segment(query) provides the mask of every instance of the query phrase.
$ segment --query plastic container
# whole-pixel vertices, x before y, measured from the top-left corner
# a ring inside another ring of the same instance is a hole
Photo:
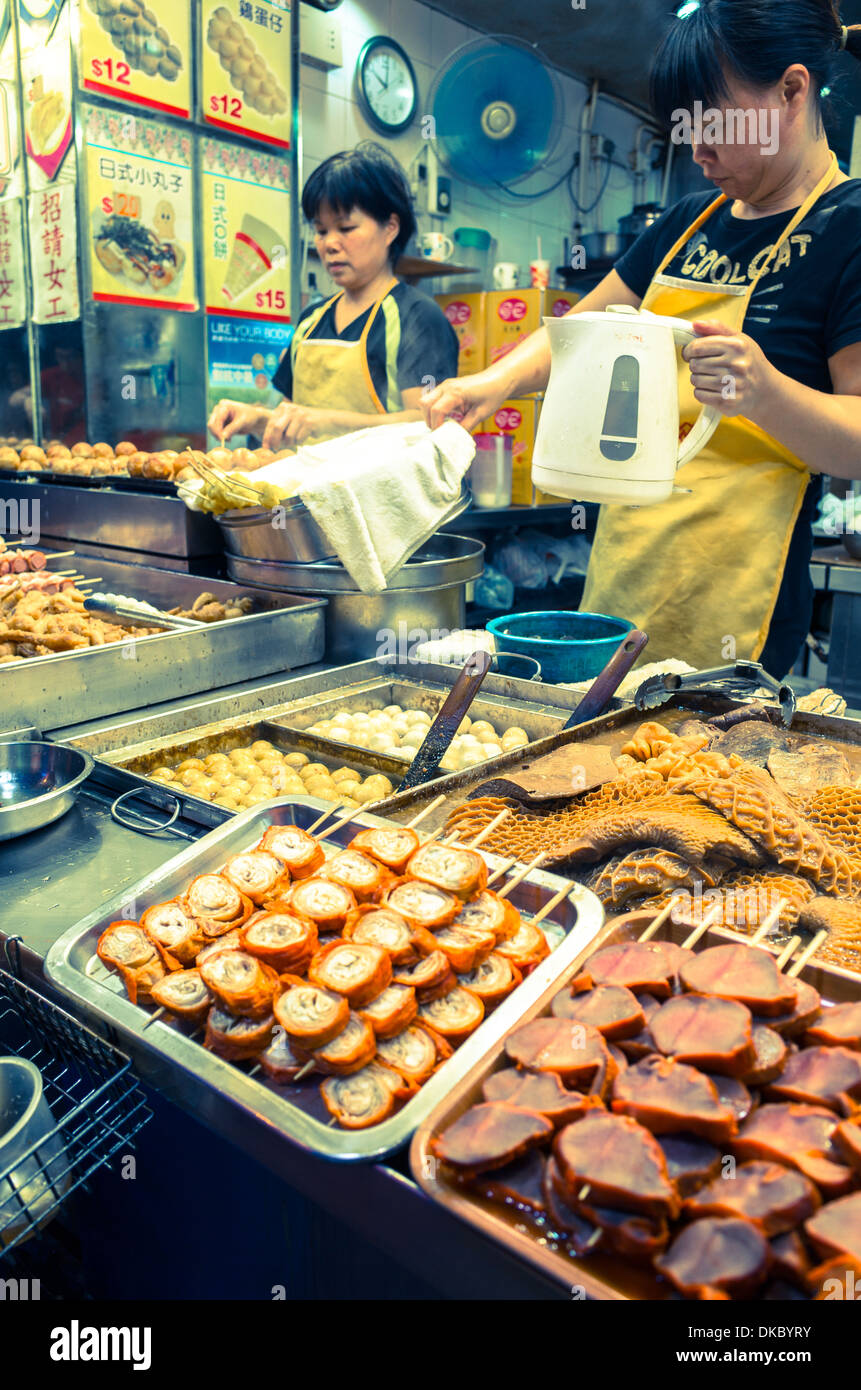
[[[490,233],[480,228],[459,227],[451,234],[454,245],[453,260],[455,264],[470,267],[470,273],[466,275],[447,276],[439,282],[439,293],[474,293],[492,288],[492,254],[493,240]]]
[[[481,432],[473,435],[476,451],[469,473],[473,504],[476,508],[494,508],[511,506],[512,500],[513,476],[513,440],[511,434]]]
[[[63,1145],[55,1132],[55,1121],[43,1093],[42,1075],[30,1060],[13,1056],[0,1057],[0,1249],[18,1238],[26,1227],[46,1218],[69,1184],[68,1166]]]
[[[493,634],[498,652],[509,651],[532,657],[540,663],[543,680],[552,683],[570,682],[594,678],[601,672],[627,634],[633,629],[633,623],[616,617],[573,611],[542,611],[497,617],[487,622],[487,630]]]

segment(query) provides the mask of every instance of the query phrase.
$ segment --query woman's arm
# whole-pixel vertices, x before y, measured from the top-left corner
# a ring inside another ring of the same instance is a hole
[[[715,406],[726,416],[743,415],[794,452],[813,471],[848,479],[861,478],[861,342],[839,350],[828,361],[834,392],[833,396],[801,384],[775,369],[755,341],[743,333],[731,334],[719,322],[708,320],[694,323],[700,337],[682,353],[691,365],[695,397],[703,403]]]
[[[421,401],[423,389],[418,387],[402,391],[404,407],[401,411],[389,413],[363,413],[302,406],[286,401],[270,412],[263,439],[263,447],[273,449],[296,447],[316,431],[353,431],[384,425],[419,422],[422,418]]]
[[[542,326],[497,363],[480,373],[471,376],[448,379],[422,398],[422,409],[432,429],[451,416],[459,417],[464,428],[470,430],[493,413],[508,398],[521,396],[545,389],[549,378],[551,358],[548,331]],[[616,272],[612,271],[570,311],[572,315],[586,311],[600,311],[612,304],[629,304],[639,308],[642,299],[628,288]]]

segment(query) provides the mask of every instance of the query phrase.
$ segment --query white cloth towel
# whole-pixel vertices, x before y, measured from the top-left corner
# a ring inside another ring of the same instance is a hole
[[[328,442],[301,447],[296,461],[302,464],[303,480],[298,494],[326,536],[340,560],[362,593],[380,594],[403,565],[459,508],[463,479],[476,452],[473,437],[458,424],[448,420],[433,432],[422,422],[367,428]]]

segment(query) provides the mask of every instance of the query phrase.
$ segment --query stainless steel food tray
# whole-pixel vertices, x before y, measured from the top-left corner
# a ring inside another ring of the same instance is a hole
[[[215,689],[242,678],[252,678],[311,664],[322,658],[325,643],[324,600],[251,589],[225,582],[165,570],[120,564],[94,557],[75,557],[74,564],[82,575],[98,577],[98,590],[133,596],[161,608],[188,607],[205,590],[220,600],[249,596],[259,610],[242,617],[201,626],[193,631],[159,633],[121,643],[34,658],[2,668],[4,724],[29,723],[43,729],[60,729],[82,721],[158,704],[163,701]]]
[[[94,953],[100,933],[116,918],[139,915],[149,905],[182,892],[196,874],[217,870],[227,857],[255,844],[269,824],[312,825],[328,804],[311,798],[290,802],[271,802],[235,817],[102,906],[57,940],[46,955],[45,974],[62,993],[116,1031],[144,1076],[205,1120],[224,1104],[243,1113],[249,1124],[257,1122],[305,1149],[336,1161],[366,1161],[379,1159],[398,1150],[451,1087],[517,1022],[523,1012],[561,975],[599,932],[605,914],[596,896],[575,883],[553,914],[559,945],[455,1052],[396,1116],[366,1130],[353,1132],[329,1128],[317,1081],[285,1087],[248,1073],[249,1063],[234,1064],[217,1057],[163,1018],[147,1027],[148,1011],[129,1002],[118,977],[104,970]],[[512,891],[512,900],[527,919],[563,886],[565,879],[535,871]],[[377,816],[362,813],[325,843],[339,849],[363,826],[390,824]],[[487,861],[495,867],[503,862],[490,854]]]
[[[128,490],[110,487],[77,487],[65,484],[11,480],[3,482],[4,498],[38,505],[41,534],[94,544],[179,557],[218,555],[222,548],[221,533],[210,516],[190,510],[181,498],[142,491],[132,494]]]

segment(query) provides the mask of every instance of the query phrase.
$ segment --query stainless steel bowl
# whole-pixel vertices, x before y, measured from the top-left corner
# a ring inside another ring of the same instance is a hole
[[[33,741],[0,742],[0,841],[27,834],[51,823],[70,810],[81,785],[93,770],[94,761],[86,752],[59,744]]]
[[[332,546],[304,503],[298,501],[284,503],[277,510],[258,508],[232,510],[217,516],[216,520],[223,534],[227,553],[243,557],[287,563],[309,563],[332,558]]]

